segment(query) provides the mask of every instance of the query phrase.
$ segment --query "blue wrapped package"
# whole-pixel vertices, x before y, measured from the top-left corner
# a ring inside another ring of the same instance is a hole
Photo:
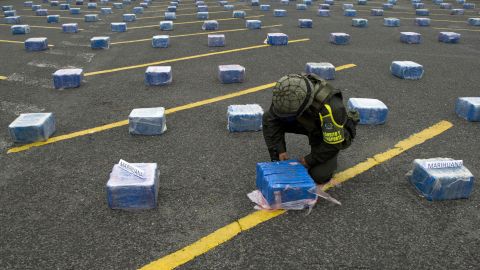
[[[419,16],[429,16],[429,10],[427,9],[416,9],[415,12],[416,15]]]
[[[330,33],[330,37],[329,39],[330,43],[332,43],[338,45],[345,45],[349,43],[350,41],[350,35],[345,33]]]
[[[28,51],[40,51],[47,50],[48,48],[48,41],[46,37],[40,37],[38,38],[30,38],[28,39],[24,42],[25,48]]]
[[[425,8],[425,4],[423,3],[413,3],[412,5],[414,9],[423,9]]]
[[[396,0],[388,0],[388,4],[389,3],[393,5],[396,5],[398,1]]]
[[[82,79],[83,79],[83,69],[77,69],[73,68],[75,69],[62,69],[58,70],[54,73],[53,74],[53,81],[55,89],[61,89],[76,88],[80,87]]]
[[[464,9],[452,9],[450,12],[451,15],[464,15]]]
[[[457,5],[458,4],[462,4],[462,6],[465,2],[465,0],[456,0]]]
[[[400,19],[396,18],[384,18],[384,26],[391,27],[399,27],[400,25]]]
[[[111,8],[101,8],[101,14],[104,15],[112,14],[113,12]]]
[[[116,9],[123,9],[123,3],[113,3],[113,7]]]
[[[59,15],[48,15],[47,18],[47,23],[59,23],[60,17]]]
[[[275,16],[273,17],[283,17],[287,16],[287,11],[283,9],[274,9],[273,15]]]
[[[357,27],[367,27],[368,25],[368,21],[367,19],[359,18],[355,18],[357,19],[352,19],[352,26]]]
[[[169,45],[169,35],[156,35],[158,36],[153,36],[152,41],[152,47],[155,48],[167,48]]]
[[[221,83],[225,84],[236,83],[240,83],[244,82],[245,78],[245,69],[243,66],[235,64],[231,64],[233,65],[219,65],[218,68],[218,77]]]
[[[331,6],[334,5],[335,1],[334,3],[334,0],[324,0],[324,4],[327,4]]]
[[[98,14],[86,14],[84,17],[84,21],[87,22],[97,22],[98,20]]]
[[[136,15],[134,14],[123,14],[122,17],[124,22],[132,22],[136,20]]]
[[[31,11],[35,11],[42,8],[42,6],[40,5],[32,5],[31,9],[33,10]]]
[[[60,2],[59,4],[59,1],[50,1],[50,6],[54,7],[59,6]]]
[[[282,5],[289,5],[289,0],[282,0],[280,1]]]
[[[463,6],[464,9],[475,9],[475,4],[473,3],[464,3]]]
[[[413,32],[401,32],[400,39],[401,42],[409,44],[420,44],[422,39],[421,36],[421,34]]]
[[[218,3],[220,6],[224,6],[228,4],[228,1],[218,1]]]
[[[13,6],[11,5],[5,5],[3,6],[2,7],[2,11],[8,11],[13,10]]]
[[[160,24],[160,29],[163,31],[172,31],[174,26],[173,27],[173,22],[171,21],[161,21]]]
[[[142,7],[134,7],[132,11],[134,14],[143,14],[144,12],[144,8]]]
[[[296,4],[296,10],[306,10],[307,9],[307,5],[305,4]]]
[[[145,84],[151,86],[161,86],[171,84],[173,79],[172,76],[172,70],[171,66],[149,66],[146,71],[145,74]]]
[[[197,19],[202,20],[208,20],[209,16],[209,13],[207,12],[197,12]]]
[[[123,0],[122,3],[126,5],[130,5],[132,1],[130,0]]]
[[[319,7],[319,9],[324,10],[330,10],[330,5],[328,4],[320,4]]]
[[[70,5],[65,3],[61,3],[59,6],[59,9],[62,10],[68,10],[70,9]]]
[[[310,19],[299,19],[298,22],[299,27],[302,28],[312,28],[313,24],[313,21]]]
[[[329,17],[330,15],[330,10],[320,9],[317,11],[317,15],[321,17]]]
[[[121,168],[119,164],[115,164],[113,168],[106,186],[107,199],[108,207],[112,209],[135,210],[156,208],[157,206],[159,182],[159,171],[156,163],[132,163],[132,165],[142,170],[145,174],[145,179],[139,177]]]
[[[262,22],[259,20],[246,20],[246,28],[251,29],[261,29]]]
[[[175,6],[176,8],[179,4],[179,2],[178,1],[173,1],[169,2],[170,7],[171,6]]]
[[[177,10],[177,7],[175,6],[168,6],[167,8],[167,12],[174,12],[174,14]]]
[[[6,17],[4,18],[4,22],[7,24],[19,24],[23,21],[22,20],[20,16],[9,16],[11,17]]]
[[[384,14],[384,10],[382,9],[371,9],[371,16],[383,16]]]
[[[144,8],[148,8],[149,4],[150,3],[143,2],[139,4],[141,5],[140,6]]]
[[[11,31],[13,35],[26,34],[30,33],[30,26],[28,25],[15,25],[11,26]]]
[[[430,159],[415,159],[413,163],[413,170],[407,174],[407,178],[410,182],[420,194],[430,201],[448,200],[469,198],[474,184],[474,177],[470,171],[464,166],[462,161],[449,158],[432,158]]]
[[[347,106],[349,110],[353,110],[359,112],[360,120],[359,124],[368,125],[380,125],[385,123],[387,119],[388,113],[388,109],[386,105],[381,101],[377,99],[361,98],[349,98]]]
[[[90,9],[96,9],[97,7],[97,3],[91,2],[87,4],[87,8]]]
[[[357,15],[357,11],[353,9],[348,9],[344,10],[344,16],[349,17],[355,17]]]
[[[411,2],[412,4],[417,3],[419,3],[423,1],[421,0],[411,0]]]
[[[307,169],[297,161],[293,160],[286,160],[288,161],[273,162],[257,163],[256,170],[256,185],[270,206],[282,203],[308,199],[316,199],[316,195],[310,191],[315,189],[316,185],[315,183],[308,173]]]
[[[205,20],[202,26],[202,30],[210,30],[210,31],[214,30],[218,30],[219,26],[218,22],[215,20],[207,20],[206,22]]]
[[[128,118],[129,122],[129,133],[133,135],[144,135],[148,136],[161,135],[167,130],[165,112],[165,108],[161,107],[154,108],[137,108],[132,110]]]
[[[127,24],[124,22],[120,22],[116,23],[112,22],[111,25],[111,31],[114,32],[126,32],[127,30]]]
[[[442,2],[443,4],[443,0],[433,0],[433,3],[437,5],[441,4]]]
[[[268,33],[267,36],[267,44],[275,46],[280,45],[287,45],[288,43],[288,37],[286,34],[282,33]]]
[[[76,1],[76,5],[83,5],[84,3],[84,1],[82,0],[76,0],[75,3]]]
[[[211,47],[221,47],[225,46],[225,35],[223,34],[209,34],[208,37],[208,46]]]
[[[100,37],[95,37],[91,38],[91,48],[94,49],[108,49],[110,44],[110,37],[106,36],[98,36]]]
[[[423,66],[417,63],[410,61],[393,61],[390,67],[390,70],[393,75],[402,79],[415,80],[421,79],[424,73],[424,71]]]
[[[65,33],[77,33],[78,31],[78,24],[76,23],[65,23],[67,24],[62,24],[62,31]]]
[[[70,8],[69,11],[70,9],[70,14],[72,15],[76,15],[81,14],[81,9],[79,8]]]
[[[224,4],[223,9],[227,11],[232,10],[236,7],[233,5],[225,5]]]
[[[469,121],[474,122],[480,122],[480,97],[459,97],[456,102],[455,111],[457,115]]]
[[[393,4],[388,3],[384,3],[382,7],[384,10],[388,10],[393,9]]]
[[[266,4],[262,4],[264,5],[260,5],[260,10],[263,11],[269,11],[271,6]]]
[[[357,4],[360,5],[367,5],[367,0],[357,0]]]
[[[459,33],[451,32],[440,32],[438,36],[438,40],[441,42],[446,43],[458,43],[460,39],[461,35]]]
[[[310,62],[306,63],[305,72],[308,73],[313,73],[326,80],[334,80],[335,78],[335,67],[333,64],[325,62],[318,63],[314,63]]]
[[[452,4],[450,3],[441,3],[440,6],[441,9],[452,9]]]
[[[468,23],[473,26],[480,26],[480,18],[468,18]]]
[[[342,5],[342,9],[344,10],[353,9],[354,5],[353,7],[353,4],[349,3],[345,3]]]
[[[48,9],[39,9],[35,11],[36,16],[48,16]]]
[[[196,7],[200,6],[204,6],[205,4],[205,2],[203,1],[196,1],[195,4]]]
[[[208,7],[206,6],[198,6],[197,8],[197,12],[208,12]]]
[[[417,26],[430,26],[431,19],[429,18],[415,18],[415,21],[414,21]]]
[[[33,5],[33,1],[25,1],[24,3],[24,7],[29,7],[30,9]]]
[[[174,12],[165,12],[164,16],[165,20],[176,20],[176,13]]]
[[[311,6],[312,4],[312,0],[303,0],[303,3],[308,6]]]
[[[111,1],[109,0],[100,0],[101,5],[109,5],[107,4]]]
[[[25,143],[40,141],[46,141],[55,131],[55,118],[53,113],[25,113],[27,114],[22,114],[11,123],[8,127],[10,135],[14,142]]]
[[[258,131],[262,130],[262,125],[263,109],[257,104],[249,104],[245,105],[232,105],[228,106],[227,115],[227,122],[228,120],[227,129],[231,132],[239,132]]]
[[[4,17],[10,17],[17,16],[16,11],[17,10],[10,10],[2,12],[4,13]]]
[[[233,18],[242,18],[242,19],[246,17],[246,12],[242,10],[234,10],[232,14]]]

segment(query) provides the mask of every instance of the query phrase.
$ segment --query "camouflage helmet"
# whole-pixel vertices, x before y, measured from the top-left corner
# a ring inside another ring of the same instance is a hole
[[[279,79],[273,89],[272,107],[274,114],[280,117],[299,116],[312,104],[314,96],[312,92],[313,88],[312,84],[306,77],[296,74],[289,74]]]

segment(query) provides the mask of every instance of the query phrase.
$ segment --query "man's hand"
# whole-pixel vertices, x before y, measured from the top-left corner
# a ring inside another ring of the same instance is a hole
[[[289,158],[287,152],[282,152],[284,153],[280,153],[279,156],[279,160],[281,161],[288,160]]]
[[[299,160],[299,161],[304,167],[309,168],[309,167],[304,157],[301,157]]]

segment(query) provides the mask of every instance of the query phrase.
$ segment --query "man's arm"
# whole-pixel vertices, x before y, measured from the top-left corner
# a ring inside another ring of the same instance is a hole
[[[285,131],[282,122],[269,110],[264,113],[263,118],[263,128],[262,128],[265,141],[272,161],[288,159],[288,157],[286,154]]]

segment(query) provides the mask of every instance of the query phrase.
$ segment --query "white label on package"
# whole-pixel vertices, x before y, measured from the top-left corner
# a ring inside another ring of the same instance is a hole
[[[463,160],[448,160],[446,161],[442,161],[426,162],[425,165],[427,169],[434,169],[451,168],[455,168],[462,167],[463,165]]]
[[[145,172],[139,168],[121,159],[120,158],[119,164],[120,168],[140,178],[145,179]]]

